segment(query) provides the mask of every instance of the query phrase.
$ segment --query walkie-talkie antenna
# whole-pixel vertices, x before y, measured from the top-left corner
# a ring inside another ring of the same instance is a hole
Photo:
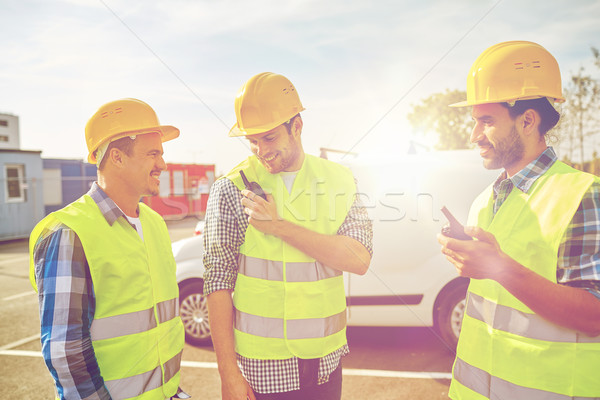
[[[244,184],[246,188],[250,187],[250,183],[245,175],[245,173],[241,170],[239,171],[242,178]]]
[[[444,205],[441,209],[442,213],[446,216],[447,220],[449,221],[451,225],[461,226],[460,222],[455,218],[445,206]]]

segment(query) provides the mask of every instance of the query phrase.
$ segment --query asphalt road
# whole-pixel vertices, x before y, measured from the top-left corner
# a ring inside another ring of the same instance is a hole
[[[344,358],[343,400],[364,399],[374,400],[385,399],[435,400],[447,398],[449,382],[448,377],[454,356],[432,330],[424,328],[390,328],[352,327],[347,330],[351,354]],[[41,357],[39,338],[39,320],[37,298],[29,283],[27,245],[26,239],[0,243],[0,399],[53,399],[55,394],[53,382]],[[195,399],[220,399],[220,384],[213,347],[194,347],[186,344],[183,355],[182,370],[182,387]],[[168,222],[171,239],[177,240],[191,235],[196,222],[193,217],[182,220]]]

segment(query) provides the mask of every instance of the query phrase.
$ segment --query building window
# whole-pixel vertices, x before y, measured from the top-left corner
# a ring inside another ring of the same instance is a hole
[[[0,135],[0,142],[7,142],[9,141],[9,137],[5,135]]]
[[[7,127],[8,125],[8,120],[0,120],[0,126],[2,126]]]
[[[25,202],[24,185],[23,186],[24,179],[24,165],[20,164],[14,164],[5,166],[6,186],[6,190],[7,202]]]

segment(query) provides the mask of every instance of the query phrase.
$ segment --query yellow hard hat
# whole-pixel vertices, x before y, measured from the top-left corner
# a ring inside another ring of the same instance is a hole
[[[454,107],[459,107],[490,103],[506,102],[546,97],[555,102],[565,102],[562,95],[560,70],[557,61],[545,48],[538,44],[526,41],[508,41],[491,46],[480,55],[473,64],[467,78],[467,100],[449,106]]]
[[[110,102],[103,105],[98,110],[88,121],[85,128],[86,143],[89,151],[88,162],[94,164],[97,162],[95,152],[100,146],[108,141],[114,141],[123,137],[155,132],[161,134],[163,142],[177,138],[180,132],[176,127],[167,125],[160,125],[156,114],[152,108],[144,102],[133,98],[127,98]]]
[[[304,109],[294,86],[287,78],[281,75],[269,72],[265,72],[256,75],[249,79],[240,89],[235,99],[235,110],[237,122],[228,133],[230,137],[252,135],[266,132],[286,122]]]

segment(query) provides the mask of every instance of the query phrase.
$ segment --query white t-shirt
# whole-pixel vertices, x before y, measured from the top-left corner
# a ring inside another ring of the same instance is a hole
[[[137,232],[142,240],[143,241],[144,240],[143,235],[142,225],[140,220],[139,217],[135,218],[127,216],[126,217],[130,223],[135,226]]]
[[[117,204],[117,208],[122,211],[123,214],[130,224],[132,224],[135,228],[142,241],[144,240],[143,235],[142,225],[140,220],[139,217],[130,217],[125,214],[120,208]]]
[[[298,172],[299,171],[287,172],[284,171],[280,173],[280,174],[288,192],[289,193],[291,193],[292,187]]]

